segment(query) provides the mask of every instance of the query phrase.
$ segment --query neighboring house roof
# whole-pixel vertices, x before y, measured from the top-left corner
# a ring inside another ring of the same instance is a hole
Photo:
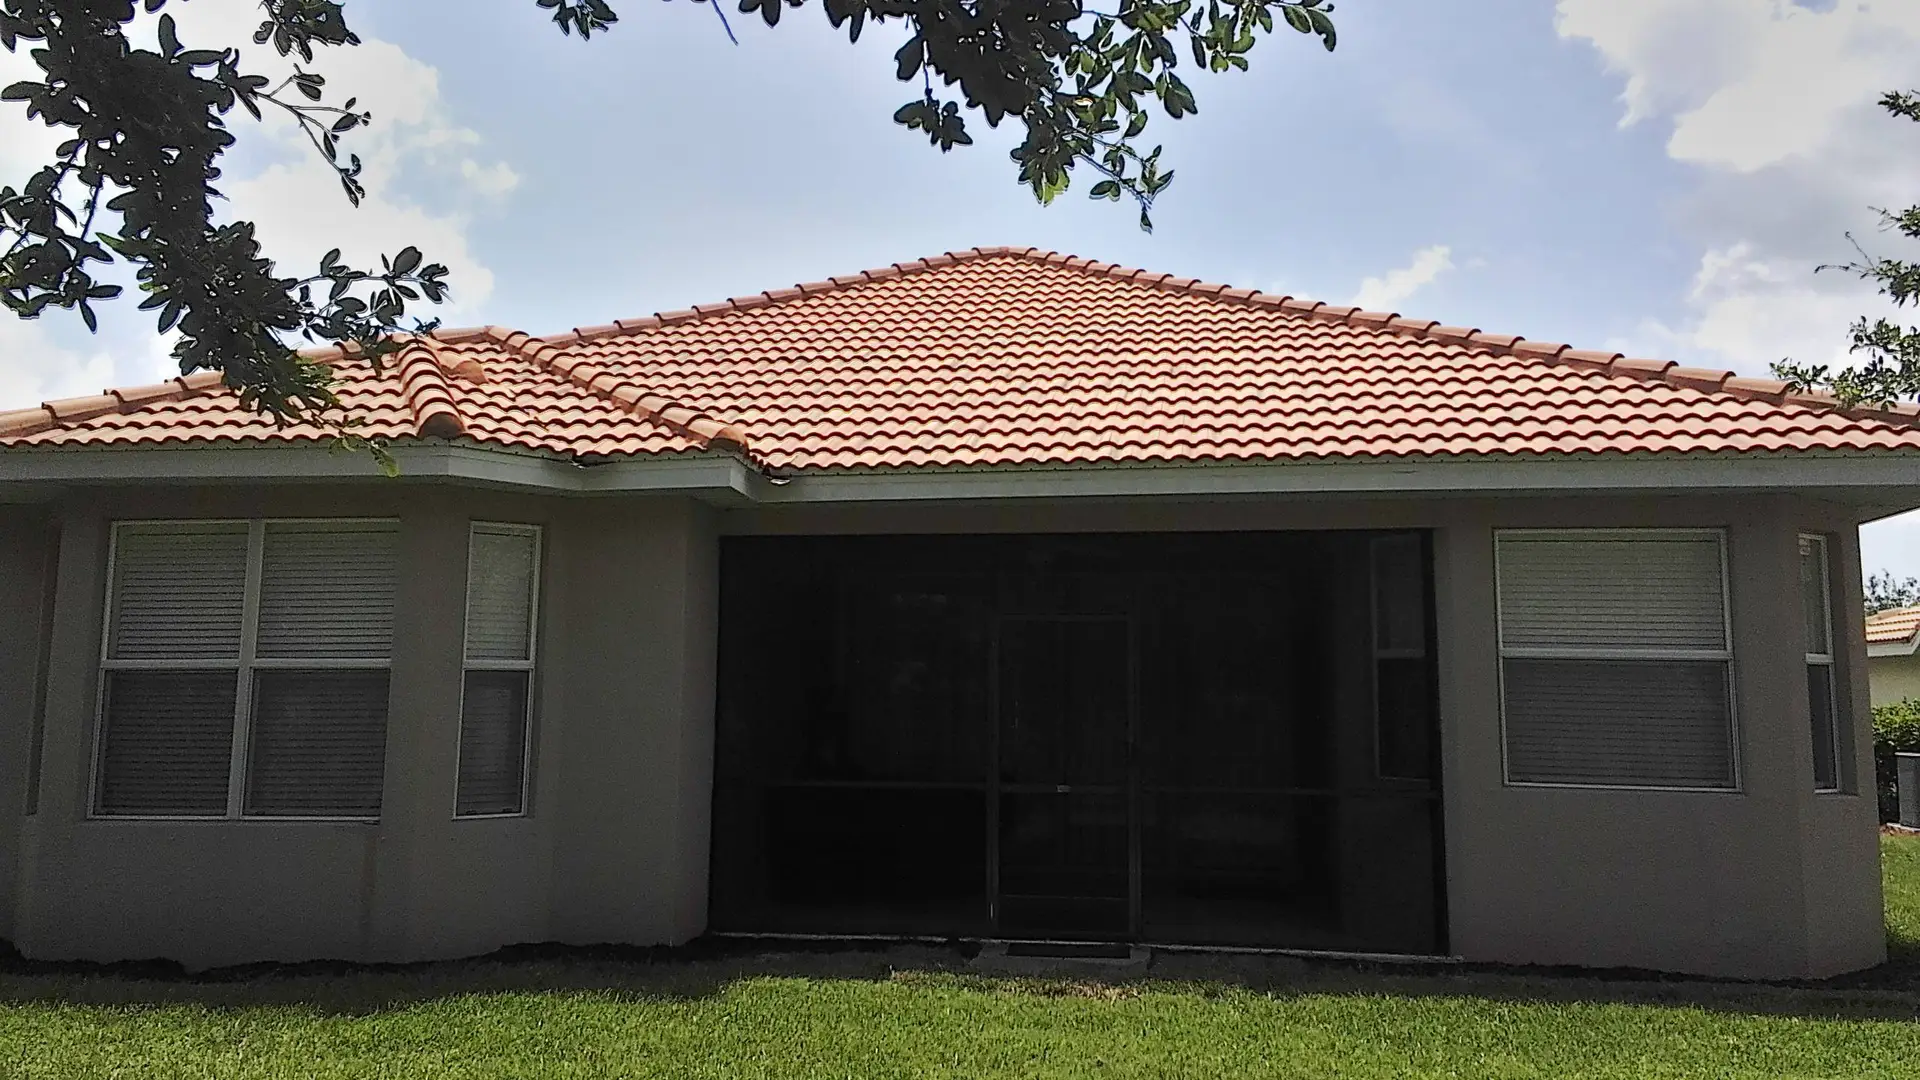
[[[457,440],[594,459],[726,451],[773,470],[1107,463],[1688,453],[1920,450],[1915,407],[1842,410],[1825,395],[1789,394],[1784,384],[1209,284],[1031,249],[982,248],[544,338],[494,327],[443,331],[412,340],[378,372],[334,351],[341,400],[366,436]],[[0,415],[0,446],[66,447],[324,440],[330,432],[302,425],[282,429],[243,408],[214,372]]]
[[[1920,607],[1904,607],[1885,610],[1866,616],[1866,638],[1869,656],[1901,656],[1912,655],[1920,645]]]

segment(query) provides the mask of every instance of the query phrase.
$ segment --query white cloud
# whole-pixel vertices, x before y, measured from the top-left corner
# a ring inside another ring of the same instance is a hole
[[[367,37],[359,47],[317,50],[314,63],[301,65],[328,78],[328,103],[338,104],[350,93],[373,118],[372,125],[343,137],[342,152],[360,155],[366,195],[357,209],[346,198],[336,177],[285,111],[270,109],[261,130],[239,136],[263,136],[278,152],[278,160],[258,172],[222,183],[234,214],[254,221],[262,245],[285,273],[310,273],[326,250],[338,246],[349,263],[365,266],[411,243],[450,268],[455,291],[452,304],[429,313],[474,316],[492,291],[492,273],[469,248],[467,233],[473,208],[497,203],[516,188],[519,178],[508,163],[482,158],[478,133],[457,123],[440,91],[438,71],[389,42]],[[260,16],[253,0],[200,0],[178,12],[183,43],[243,41],[243,67],[276,78],[292,69],[292,61],[249,41]],[[408,189],[433,191],[431,202],[409,196]]]
[[[1910,0],[1837,0],[1820,11],[1788,0],[1558,0],[1556,25],[1561,37],[1591,43],[1609,71],[1623,78],[1621,124],[1667,123],[1667,157],[1692,168],[1696,188],[1676,205],[1682,224],[1702,246],[1698,270],[1674,317],[1644,319],[1639,332],[1611,347],[1759,375],[1780,359],[1839,365],[1849,363],[1847,328],[1857,316],[1887,314],[1890,306],[1867,285],[1843,273],[1814,273],[1815,265],[1853,259],[1844,234],[1857,234],[1870,254],[1912,255],[1876,232],[1875,206],[1903,207],[1920,200],[1920,128],[1887,116],[1875,103],[1883,91],[1920,86],[1920,4]],[[1910,514],[1862,531],[1866,566],[1920,574],[1920,518]]]
[[[1350,303],[1359,307],[1375,310],[1389,310],[1435,280],[1441,274],[1454,268],[1447,245],[1434,245],[1415,252],[1409,264],[1389,271],[1382,276],[1365,278]]]
[[[1665,152],[1691,168],[1696,187],[1676,205],[1684,226],[1703,245],[1699,265],[1677,319],[1650,319],[1615,347],[1761,375],[1779,359],[1832,364],[1849,363],[1846,329],[1856,316],[1889,312],[1869,286],[1841,272],[1815,273],[1815,266],[1854,258],[1845,236],[1851,230],[1878,254],[1889,239],[1877,234],[1873,206],[1904,206],[1920,196],[1911,179],[1920,172],[1920,131],[1889,117],[1875,104],[1881,91],[1920,83],[1920,5],[1840,0],[1821,12],[1785,0],[1558,0],[1556,26],[1562,37],[1590,42],[1610,71],[1624,78],[1622,125],[1661,121],[1672,125]]]
[[[94,394],[114,382],[114,363],[105,350],[84,354],[56,344],[43,321],[17,319],[9,313],[0,313],[0,411],[28,408],[43,401]]]
[[[333,174],[287,115],[270,107],[259,125],[238,108],[227,116],[246,155],[228,155],[226,176],[218,185],[229,201],[215,211],[253,221],[264,249],[283,275],[310,274],[324,251],[338,246],[355,265],[377,264],[378,257],[412,243],[450,268],[454,303],[420,313],[475,320],[493,288],[493,275],[467,241],[471,213],[496,206],[514,191],[519,177],[508,163],[486,156],[477,133],[457,123],[440,91],[438,71],[389,42],[367,37],[359,47],[319,51],[309,68],[327,76],[330,103],[352,94],[373,117],[373,125],[344,138],[343,150],[361,155],[366,196],[358,209],[350,205]],[[118,363],[97,374],[100,358],[53,347],[43,330],[22,330],[10,314],[0,315],[0,410],[73,391],[76,382],[58,376],[57,364],[70,364],[89,393],[112,381],[112,368],[146,372],[168,345],[114,334]],[[168,5],[187,48],[242,43],[244,68],[277,78],[293,66],[268,47],[250,44],[260,13],[255,0],[197,0],[192,4]],[[26,118],[17,103],[0,104],[0,184],[17,184],[49,156],[62,135]],[[26,56],[0,50],[0,85],[37,72]],[[153,21],[147,19],[135,32],[136,47],[151,43]],[[120,325],[115,305],[132,309],[130,298],[110,303],[102,321]]]
[[[1686,297],[1685,317],[1677,326],[1657,319],[1644,320],[1639,332],[1609,341],[1609,349],[1712,367],[1727,367],[1749,375],[1768,376],[1772,364],[1784,360],[1841,367],[1853,363],[1846,329],[1859,315],[1900,315],[1887,302],[1855,278],[1838,270],[1816,275],[1804,260],[1761,254],[1751,242],[1740,242],[1704,252]]]
[[[1822,12],[1785,0],[1559,0],[1555,26],[1562,37],[1589,41],[1600,53],[1609,70],[1624,76],[1622,126],[1658,117],[1670,117],[1674,126],[1666,149],[1674,159],[1750,171],[1819,149],[1848,115],[1882,91],[1900,86],[1912,71],[1914,44],[1920,40],[1920,4],[1840,0]]]

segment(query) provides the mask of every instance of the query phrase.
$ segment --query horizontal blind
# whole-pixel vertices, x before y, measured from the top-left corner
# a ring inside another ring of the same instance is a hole
[[[1618,648],[1726,650],[1727,642],[1720,544],[1717,536],[1579,537],[1502,534],[1497,545],[1500,592],[1501,645],[1505,648]]]
[[[227,523],[158,523],[122,524],[114,530],[112,612],[107,655],[116,660],[235,660],[239,655],[243,627],[248,538],[246,522]]]
[[[399,557],[397,525],[390,522],[268,522],[265,527],[257,656],[268,658],[332,659],[388,659],[391,654]]]
[[[257,816],[378,817],[384,774],[389,678],[385,669],[331,670],[265,670],[256,674],[245,812]]]
[[[96,803],[99,812],[110,815],[177,816],[218,816],[226,814],[237,689],[237,671],[181,671],[115,670],[107,673],[99,780]]]
[[[530,661],[532,615],[536,569],[537,532],[476,524],[471,534],[465,657],[470,661]]]
[[[523,807],[529,671],[470,671],[466,674],[461,723],[456,814],[464,815],[520,813]]]
[[[1734,784],[1734,767],[1728,717],[1728,667],[1723,661],[1549,660],[1511,658],[1503,661],[1508,776],[1513,781],[1716,788]]]

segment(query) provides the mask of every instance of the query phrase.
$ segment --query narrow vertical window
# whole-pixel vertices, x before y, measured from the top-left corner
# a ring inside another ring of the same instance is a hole
[[[533,526],[475,523],[470,530],[464,676],[455,816],[519,815],[525,812],[537,606],[540,530]]]
[[[1813,756],[1814,786],[1817,791],[1837,791],[1841,789],[1841,761],[1838,695],[1831,610],[1830,567],[1825,537],[1802,535],[1799,539],[1800,587],[1803,611],[1806,677]]]
[[[1374,694],[1377,774],[1384,778],[1432,779],[1432,696],[1428,675],[1426,562],[1421,535],[1412,533],[1375,537],[1370,546],[1373,605]]]
[[[38,814],[49,685],[52,638],[56,603],[61,530],[56,526],[49,530],[47,551],[44,559],[38,647],[36,655],[33,705],[27,766],[26,815],[31,816]]]

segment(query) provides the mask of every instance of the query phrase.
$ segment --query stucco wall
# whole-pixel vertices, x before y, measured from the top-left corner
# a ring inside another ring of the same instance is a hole
[[[1867,662],[1871,701],[1875,706],[1895,703],[1908,699],[1920,698],[1920,651],[1910,655],[1870,657]]]
[[[12,513],[0,512],[0,821],[7,825],[0,829],[0,941],[14,937],[14,915],[20,860],[21,830],[13,826],[28,810],[39,670],[42,660],[43,618],[49,574],[55,541],[47,521],[38,511],[24,510]]]
[[[374,493],[315,490],[101,493],[62,504],[58,612],[52,637],[42,813],[22,823],[9,804],[7,872],[18,871],[18,914],[10,933],[28,956],[47,958],[165,957],[198,967],[263,959],[414,959],[473,954],[516,943],[551,939],[673,944],[698,933],[705,906],[705,787],[710,763],[713,563],[705,513],[687,501],[553,501],[399,485]],[[379,823],[90,821],[87,813],[108,522],[118,517],[397,516],[402,548],[382,814]],[[534,784],[527,817],[454,820],[468,524],[472,519],[532,523],[545,526],[539,670],[536,677]],[[0,740],[19,741],[21,726],[10,698],[0,697]],[[26,510],[1,507],[0,545],[27,520]],[[0,665],[9,670],[32,651],[0,635]],[[1,545],[0,573],[11,579],[30,561]],[[10,798],[21,786],[9,771],[0,774]]]
[[[1434,529],[1451,950],[1472,960],[1634,966],[1730,975],[1809,976],[1873,963],[1883,950],[1871,798],[1813,795],[1799,632],[1795,533],[1817,528],[1834,534],[1840,581],[1858,579],[1852,524],[1843,511],[1787,499],[1240,500],[1190,504],[995,504],[712,511],[688,500],[537,499],[400,484],[385,489],[96,493],[63,504],[41,814],[18,828],[13,937],[30,956],[107,958],[164,955],[198,965],[267,958],[418,958],[472,953],[519,941],[679,943],[705,928],[717,533],[1359,528]],[[338,515],[398,515],[404,554],[383,813],[379,825],[95,822],[85,816],[108,519],[160,515]],[[1729,535],[1743,788],[1727,794],[1511,788],[1502,781],[1491,543],[1500,526],[1723,526]],[[532,812],[526,819],[453,821],[465,536],[469,519],[533,522],[546,526]],[[1864,645],[1849,631],[1853,782],[1869,776]],[[0,740],[20,740],[19,706],[0,695]],[[24,654],[16,635],[0,637],[0,669],[15,670]],[[28,512],[0,507],[0,550]]]

